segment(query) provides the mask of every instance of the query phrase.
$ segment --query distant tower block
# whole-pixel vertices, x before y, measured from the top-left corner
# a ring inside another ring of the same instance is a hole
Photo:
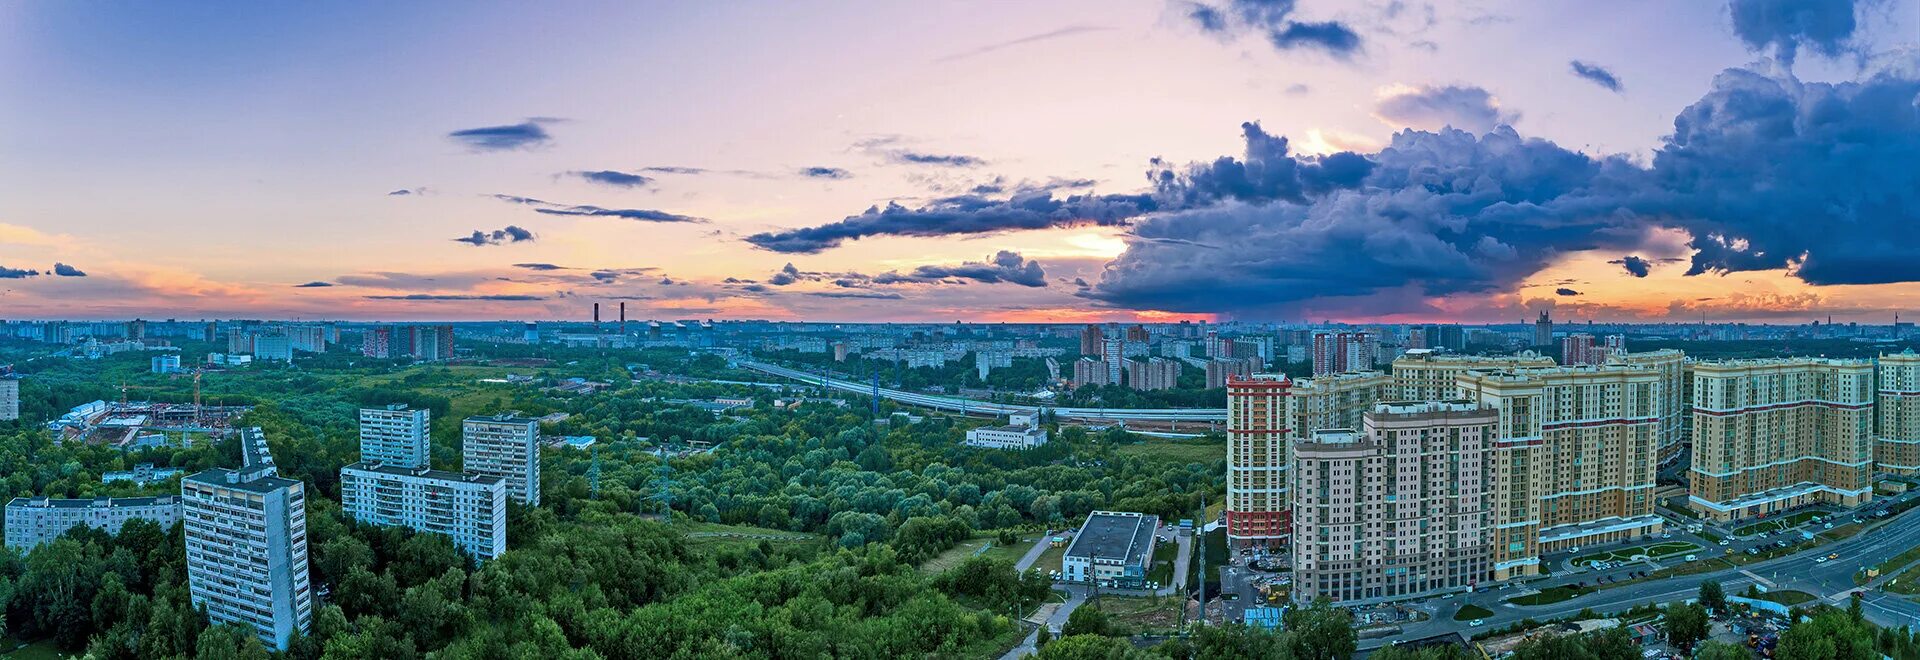
[[[600,304],[596,302],[597,303],[593,303],[593,323],[597,326],[601,323],[600,312]]]
[[[619,331],[623,336],[626,332],[627,317],[625,308],[626,304],[624,301],[619,303]]]

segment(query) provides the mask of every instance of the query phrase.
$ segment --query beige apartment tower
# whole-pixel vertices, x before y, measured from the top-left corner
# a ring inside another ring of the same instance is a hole
[[[1656,443],[1663,464],[1677,458],[1687,441],[1691,403],[1687,396],[1689,390],[1687,386],[1688,370],[1685,353],[1677,349],[1662,349],[1653,351],[1634,353],[1610,352],[1607,364],[1622,365],[1651,369],[1660,374],[1661,386],[1656,408],[1656,415],[1659,419],[1656,431]]]
[[[1880,473],[1899,475],[1920,475],[1920,356],[1909,349],[1900,353],[1880,356],[1877,380],[1877,430],[1874,440],[1875,470]]]
[[[1530,351],[1508,356],[1456,355],[1439,353],[1424,348],[1408,351],[1392,362],[1393,396],[1396,400],[1411,401],[1440,401],[1458,397],[1457,377],[1469,371],[1490,371],[1526,368],[1545,368],[1557,366],[1552,358]]]
[[[1874,452],[1874,370],[1871,361],[1810,358],[1697,362],[1693,369],[1693,430],[1690,505],[1715,521],[1746,518],[1819,502],[1853,508],[1870,500]]]
[[[1662,377],[1655,370],[1624,366],[1576,366],[1464,373],[1457,379],[1464,397],[1499,412],[1489,455],[1492,506],[1492,573],[1497,580],[1540,573],[1539,555],[1566,548],[1630,539],[1661,532],[1663,521],[1654,511],[1654,489],[1657,466],[1657,405]]]
[[[1372,604],[1462,590],[1487,581],[1492,576],[1489,542],[1489,467],[1484,461],[1497,417],[1497,411],[1464,401],[1379,403],[1364,413],[1362,430],[1319,429],[1296,442],[1288,472],[1294,508],[1291,550],[1295,577],[1292,599],[1303,604],[1324,597],[1341,606]]]

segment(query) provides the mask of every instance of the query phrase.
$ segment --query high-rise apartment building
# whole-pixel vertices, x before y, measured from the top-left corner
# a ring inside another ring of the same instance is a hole
[[[1468,372],[1457,377],[1462,396],[1499,412],[1490,450],[1493,518],[1493,568],[1495,580],[1540,573],[1540,554],[1578,546],[1618,541],[1661,532],[1664,522],[1654,511],[1655,476],[1658,464],[1656,438],[1660,374],[1654,370],[1624,366],[1581,366]]]
[[[1600,365],[1605,363],[1609,353],[1605,346],[1597,343],[1592,335],[1584,333],[1572,333],[1561,338],[1562,363],[1570,366],[1583,365]]]
[[[500,478],[505,481],[508,494],[529,506],[538,506],[540,502],[538,420],[510,415],[470,417],[463,421],[463,472]]]
[[[1205,387],[1209,389],[1225,388],[1230,378],[1243,378],[1251,376],[1259,370],[1254,359],[1237,359],[1217,358],[1205,362]]]
[[[1663,463],[1676,458],[1687,442],[1687,430],[1690,426],[1691,408],[1688,368],[1685,354],[1677,349],[1665,349],[1635,353],[1625,352],[1623,343],[1620,351],[1609,354],[1607,364],[1629,366],[1654,370],[1660,375],[1661,383],[1656,414],[1658,419],[1656,442]]]
[[[137,519],[152,520],[165,532],[180,520],[181,506],[178,497],[158,497],[61,499],[18,497],[10,501],[5,508],[5,546],[24,552],[55,539],[76,526],[88,526],[117,535],[126,522]]]
[[[1303,604],[1324,597],[1341,606],[1361,605],[1464,590],[1491,578],[1489,467],[1485,461],[1498,413],[1466,401],[1381,403],[1364,413],[1362,430],[1322,429],[1300,439],[1293,448],[1288,476],[1292,510],[1293,599]]]
[[[1276,545],[1292,531],[1287,515],[1287,450],[1292,434],[1289,425],[1289,394],[1292,384],[1283,374],[1258,374],[1250,377],[1234,377],[1227,382],[1227,489],[1224,513],[1229,540],[1238,545]]]
[[[1316,332],[1313,336],[1312,373],[1316,376],[1354,371],[1364,371],[1373,369],[1374,358],[1378,351],[1378,340],[1368,332]]]
[[[296,632],[305,633],[310,629],[313,607],[308,562],[304,490],[302,482],[278,476],[263,433],[257,428],[241,431],[243,467],[237,470],[214,468],[182,478],[181,499],[190,592],[193,605],[204,609],[212,623],[230,623],[253,629],[271,649],[285,650]]]
[[[1542,309],[1534,325],[1533,346],[1551,346],[1553,333],[1553,324],[1548,310]]]
[[[1144,326],[1136,324],[1126,328],[1124,338],[1126,341],[1144,343],[1149,341],[1149,333]]]
[[[1073,384],[1076,388],[1091,385],[1099,385],[1118,384],[1118,381],[1110,380],[1109,376],[1110,372],[1105,362],[1091,357],[1083,357],[1073,362]]]
[[[1695,510],[1715,520],[1730,520],[1766,514],[1819,501],[1852,508],[1871,499],[1874,452],[1874,381],[1871,361],[1795,358],[1695,363],[1693,368],[1694,388],[1690,503]]]
[[[256,360],[265,360],[289,362],[293,359],[293,344],[286,334],[268,333],[252,335],[253,354]]]
[[[1082,329],[1080,336],[1080,354],[1084,356],[1102,356],[1102,344],[1104,340],[1104,332],[1099,324],[1089,324]]]
[[[1459,375],[1475,370],[1488,371],[1556,366],[1552,358],[1529,351],[1524,351],[1514,355],[1493,356],[1444,354],[1429,350],[1410,350],[1392,362],[1391,369],[1393,388],[1388,396],[1401,401],[1437,401],[1453,399],[1459,397],[1457,379]]]
[[[1286,475],[1289,443],[1322,428],[1359,428],[1364,412],[1384,397],[1392,380],[1380,372],[1353,372],[1295,381],[1278,374],[1257,374],[1250,378],[1228,381],[1228,487],[1225,513],[1229,539],[1239,545],[1276,545],[1290,533]]]
[[[412,409],[405,405],[390,405],[384,408],[372,409],[363,408],[359,411],[360,457],[361,462],[386,465],[406,469],[429,467],[429,450],[430,412],[425,409]]]
[[[1900,475],[1920,474],[1920,356],[1909,349],[1897,354],[1880,355],[1878,365],[1876,413],[1878,421],[1874,447],[1875,469],[1879,472]],[[4,419],[4,392],[0,392],[0,419]]]
[[[394,351],[393,336],[393,329],[387,327],[367,328],[362,335],[361,352],[363,356],[381,359],[389,359],[397,356]]]
[[[1126,361],[1127,369],[1128,387],[1137,390],[1164,390],[1176,387],[1182,366],[1180,361],[1156,357],[1144,361],[1132,360]]]
[[[1120,384],[1123,378],[1125,357],[1125,341],[1118,339],[1107,339],[1102,342],[1101,357],[1107,371],[1107,382],[1111,384]]]
[[[19,380],[9,375],[0,375],[0,421],[9,421],[19,419]]]
[[[343,509],[359,523],[387,526],[403,526],[419,531],[447,536],[459,548],[481,562],[495,558],[507,550],[506,527],[507,482],[499,477],[363,462],[343,466],[340,474]]]

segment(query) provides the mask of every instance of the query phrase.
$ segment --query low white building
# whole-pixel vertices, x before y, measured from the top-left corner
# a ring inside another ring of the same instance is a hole
[[[1029,425],[1009,425],[979,427],[968,431],[963,445],[983,448],[1024,450],[1042,446],[1048,442],[1048,434],[1045,429]]]
[[[1151,565],[1157,539],[1155,535],[1159,522],[1158,516],[1139,513],[1096,511],[1091,513],[1064,553],[1062,560],[1062,581],[1083,583],[1096,581],[1103,586],[1126,588],[1143,587]]]
[[[151,463],[139,463],[132,470],[124,471],[109,471],[102,473],[102,483],[109,483],[117,481],[130,481],[143,486],[147,484],[160,482],[184,473],[182,468],[157,468]]]

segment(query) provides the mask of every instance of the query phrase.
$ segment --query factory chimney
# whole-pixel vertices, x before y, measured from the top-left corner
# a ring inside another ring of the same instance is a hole
[[[627,319],[625,309],[625,301],[619,303],[619,314],[620,332],[622,335],[626,334],[626,327]]]
[[[593,322],[597,328],[600,323],[600,304],[596,301],[593,305]]]

